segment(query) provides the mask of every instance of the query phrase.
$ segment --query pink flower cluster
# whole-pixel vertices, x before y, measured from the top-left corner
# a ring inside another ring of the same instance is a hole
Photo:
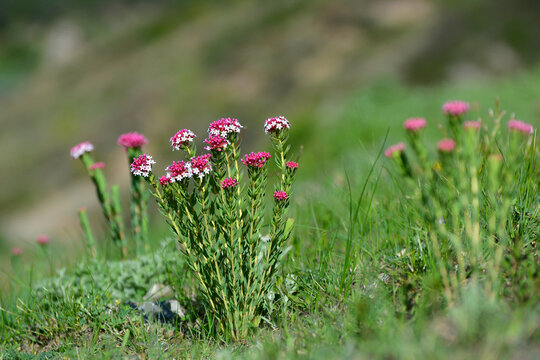
[[[482,123],[480,122],[482,121],[466,121],[463,123],[463,127],[466,129],[472,129],[476,130],[480,128]]]
[[[293,161],[289,161],[286,163],[286,167],[290,169],[294,170],[298,169],[299,166],[297,162]]]
[[[220,152],[227,148],[228,144],[229,146],[229,141],[225,138],[219,135],[210,135],[204,142],[209,145],[204,148],[208,151],[215,150],[219,152]]]
[[[103,169],[105,168],[105,164],[102,162],[96,162],[89,166],[89,170]]]
[[[277,116],[279,117],[275,117],[267,119],[264,126],[265,133],[278,132],[284,129],[288,129],[290,128],[290,124],[288,120],[283,116]]]
[[[169,180],[169,182],[179,182],[187,178],[191,178],[193,174],[190,163],[187,163],[183,161],[179,161],[177,162],[173,161],[172,165],[171,165],[166,168],[167,173],[167,177]],[[160,177],[160,184],[163,185],[163,184]]]
[[[470,109],[470,107],[469,103],[461,101],[448,101],[443,105],[442,110],[445,115],[453,116],[455,117],[463,115]]]
[[[134,159],[131,165],[131,172],[135,175],[139,175],[144,177],[148,177],[150,173],[152,168],[152,164],[155,164],[155,161],[151,158],[153,157],[145,154],[141,154],[143,155],[140,155]]]
[[[70,153],[71,157],[75,159],[79,158],[85,153],[90,152],[94,150],[94,146],[89,142],[83,142],[71,148]]]
[[[405,150],[406,145],[402,142],[399,143],[394,145],[393,145],[386,149],[384,153],[386,157],[391,158],[394,154],[398,154]]]
[[[244,159],[241,160],[244,165],[249,167],[253,167],[262,168],[263,166],[266,162],[271,156],[269,153],[265,152],[253,152],[245,155]]]
[[[437,145],[438,150],[441,152],[451,152],[455,149],[456,145],[456,143],[454,140],[445,138],[445,139],[440,140]]]
[[[191,161],[191,168],[193,175],[197,175],[200,177],[198,178],[203,178],[205,175],[209,174],[212,169],[210,161],[211,154],[205,154],[200,156],[192,158],[190,161]]]
[[[238,183],[237,179],[233,178],[227,178],[221,181],[221,188],[224,189],[228,189],[236,187],[238,184]]]
[[[410,131],[415,132],[425,127],[426,127],[427,123],[425,119],[423,118],[409,118],[404,122],[404,126],[406,130]]]
[[[148,141],[145,136],[136,132],[129,132],[131,133],[126,133],[121,135],[117,140],[117,144],[124,147],[124,151],[128,148],[139,148],[148,143]]]
[[[520,132],[524,134],[532,134],[534,130],[532,125],[518,120],[510,120],[507,125],[509,130],[512,130]]]
[[[173,148],[173,150],[179,150],[183,147],[187,145],[188,143],[192,142],[195,136],[195,135],[191,130],[185,129],[181,129],[183,130],[178,131],[174,136],[170,138],[170,141]]]
[[[283,191],[276,191],[273,196],[276,200],[281,201],[283,201],[287,199],[289,195],[287,192]]]
[[[236,133],[240,133],[242,126],[237,119],[233,118],[223,118],[214,122],[209,125],[208,132],[210,136],[216,135],[226,139],[229,134]]]

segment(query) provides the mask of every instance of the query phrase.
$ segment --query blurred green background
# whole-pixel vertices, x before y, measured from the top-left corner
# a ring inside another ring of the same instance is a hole
[[[504,108],[516,112],[516,117],[539,126],[540,110],[540,0],[437,0],[336,0],[213,1],[209,0],[3,0],[0,4],[0,245],[5,261],[12,246],[32,247],[38,234],[48,234],[56,242],[81,246],[76,209],[88,206],[96,224],[102,224],[93,188],[79,163],[69,158],[69,147],[84,140],[96,144],[95,159],[107,162],[106,174],[127,193],[129,176],[125,156],[115,141],[122,132],[140,131],[151,141],[146,149],[158,160],[157,173],[179,154],[171,153],[168,138],[185,126],[195,131],[203,141],[208,123],[222,117],[236,117],[247,127],[243,152],[269,147],[261,126],[267,117],[283,114],[292,122],[293,145],[304,145],[301,180],[315,182],[324,177],[334,177],[340,183],[347,161],[365,161],[376,152],[388,128],[390,141],[399,140],[402,120],[411,116],[426,116],[428,121],[439,122],[441,102],[454,97],[472,102],[472,116],[481,116],[500,97]]]

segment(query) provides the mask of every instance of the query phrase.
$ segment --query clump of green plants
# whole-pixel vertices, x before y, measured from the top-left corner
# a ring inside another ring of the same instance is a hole
[[[512,118],[508,121],[506,132],[502,124],[505,113],[497,109],[490,112],[488,120],[464,121],[470,104],[460,101],[449,101],[442,107],[448,121],[441,129],[445,137],[437,143],[437,156],[431,156],[422,133],[428,122],[423,118],[409,118],[404,124],[412,154],[407,151],[405,143],[394,144],[385,151],[385,155],[394,162],[398,171],[403,194],[408,195],[401,200],[409,204],[407,215],[415,228],[416,238],[427,244],[427,252],[419,252],[422,261],[440,277],[447,302],[452,303],[459,298],[466,284],[472,282],[481,283],[488,296],[496,297],[504,293],[504,284],[510,280],[505,266],[521,257],[533,254],[538,231],[538,149],[532,125]],[[415,240],[411,240],[411,247],[415,247]]]
[[[274,146],[275,160],[280,175],[274,189],[273,215],[268,231],[263,230],[267,181],[267,163],[271,155],[265,152],[249,153],[240,160],[239,137],[242,127],[237,119],[224,118],[210,124],[205,148],[209,153],[197,155],[193,141],[196,135],[188,129],[180,130],[170,139],[173,149],[185,152],[187,159],[173,162],[167,169],[167,174],[158,179],[151,170],[155,161],[147,154],[139,155],[131,164],[132,173],[146,180],[176,238],[189,266],[198,282],[199,290],[207,310],[208,329],[227,340],[237,341],[245,339],[251,330],[258,326],[264,315],[264,303],[279,277],[280,260],[292,228],[292,220],[287,217],[291,188],[298,163],[289,159],[289,147],[287,141],[290,122],[281,116],[266,120],[264,127]],[[247,172],[247,179],[243,178],[242,163]]]
[[[101,162],[95,162],[90,153],[94,150],[94,146],[89,142],[83,142],[73,147],[70,152],[71,156],[75,159],[80,159],[95,186],[99,201],[110,231],[110,236],[114,243],[120,250],[123,259],[128,255],[128,244],[125,229],[118,185],[114,185],[109,189],[104,172],[105,164]],[[140,177],[131,176],[131,197],[130,206],[132,234],[135,245],[135,250],[138,254],[143,248],[148,250],[148,218],[147,214],[148,194]],[[136,132],[132,132],[121,135],[118,139],[118,145],[122,146],[130,164],[138,156],[142,154],[142,146],[147,143],[147,139],[142,135]],[[83,232],[87,240],[90,253],[95,256],[96,250],[94,239],[85,209],[80,209],[79,218]]]

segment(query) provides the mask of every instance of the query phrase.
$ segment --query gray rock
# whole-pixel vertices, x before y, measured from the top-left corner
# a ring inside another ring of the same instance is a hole
[[[143,299],[146,301],[155,301],[164,298],[169,297],[173,297],[174,293],[173,289],[169,286],[162,284],[154,284],[148,291],[145,295]]]

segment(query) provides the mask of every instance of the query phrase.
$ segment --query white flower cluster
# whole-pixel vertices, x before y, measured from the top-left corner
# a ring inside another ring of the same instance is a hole
[[[210,124],[208,130],[209,136],[219,136],[226,139],[228,135],[232,133],[239,133],[243,127],[237,119],[232,118],[223,118]]]
[[[264,126],[265,132],[265,133],[274,132],[278,132],[284,129],[288,129],[290,128],[290,124],[288,120],[283,116],[277,116],[279,117],[270,118],[266,121]]]
[[[187,129],[183,129],[183,130],[178,131],[174,136],[170,138],[170,141],[173,148],[173,150],[179,150],[184,146],[193,141],[195,135],[192,131]]]

